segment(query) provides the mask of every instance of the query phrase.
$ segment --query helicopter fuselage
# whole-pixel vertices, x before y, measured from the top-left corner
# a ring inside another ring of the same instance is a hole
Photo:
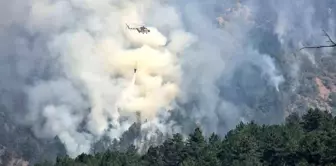
[[[144,27],[139,27],[141,28],[136,28],[139,33],[144,33],[142,34],[146,33],[146,35],[149,31],[150,33],[150,30]]]

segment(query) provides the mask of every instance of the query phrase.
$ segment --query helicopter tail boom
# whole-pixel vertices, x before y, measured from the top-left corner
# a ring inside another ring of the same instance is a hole
[[[128,29],[131,29],[127,23],[126,25]]]
[[[132,29],[133,30],[137,28],[131,28],[127,23],[126,25],[128,29]]]

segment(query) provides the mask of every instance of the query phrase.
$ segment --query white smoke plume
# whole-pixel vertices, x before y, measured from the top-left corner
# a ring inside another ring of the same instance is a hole
[[[201,125],[206,133],[216,132],[222,135],[241,121],[257,120],[267,123],[280,122],[284,116],[284,106],[288,100],[282,84],[290,78],[295,79],[299,72],[299,62],[290,55],[296,47],[313,40],[317,43],[324,41],[319,32],[322,25],[316,12],[322,10],[315,7],[313,0],[301,0],[294,2],[286,0],[280,2],[270,1],[265,2],[248,0],[238,4],[227,1],[219,3],[215,0],[202,1],[148,0],[32,0],[22,1],[14,0],[0,2],[0,49],[2,70],[0,74],[3,79],[1,88],[13,95],[6,97],[15,99],[24,92],[26,99],[18,120],[29,126],[38,138],[51,138],[58,136],[71,156],[90,151],[91,145],[103,135],[118,139],[136,120],[133,115],[140,111],[143,124],[141,129],[148,134],[141,139],[145,140],[155,136],[156,129],[168,135],[178,131],[187,133],[195,122]],[[151,32],[145,35],[126,28],[126,24],[132,26],[145,25]],[[268,109],[267,113],[256,111]],[[329,14],[329,20],[335,17]],[[333,20],[326,26],[333,25]],[[278,63],[283,60],[286,64]]]
[[[63,1],[32,0],[30,6],[28,20],[25,26],[33,33],[43,33],[47,39],[48,56],[57,57],[56,63],[60,64],[64,76],[51,81],[41,81],[27,88],[29,108],[28,119],[36,135],[48,137],[58,136],[65,145],[70,155],[74,156],[82,152],[89,152],[93,139],[102,136],[107,130],[110,124],[115,128],[109,135],[117,139],[127,128],[123,128],[119,121],[120,116],[129,116],[129,113],[139,111],[143,119],[153,120],[159,110],[168,110],[170,105],[178,94],[181,74],[180,65],[176,54],[180,52],[183,45],[175,43],[179,40],[177,33],[188,37],[188,33],[179,28],[171,31],[172,35],[169,39],[173,45],[167,44],[168,38],[154,27],[148,26],[150,34],[143,34],[127,29],[125,25],[133,22],[142,23],[146,22],[150,11],[155,12],[155,7],[161,2],[149,1],[74,1]],[[86,119],[84,128],[89,132],[78,131],[81,124]],[[39,123],[40,117],[44,118],[46,123]],[[184,42],[189,43],[188,39],[184,38]],[[137,68],[137,73],[133,73],[134,68]],[[133,122],[125,121],[129,125]],[[174,14],[175,10],[169,10]]]

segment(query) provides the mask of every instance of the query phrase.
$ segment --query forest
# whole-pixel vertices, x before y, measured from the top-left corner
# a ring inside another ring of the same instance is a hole
[[[241,123],[234,129],[228,132],[223,139],[214,133],[208,137],[204,136],[201,129],[197,128],[185,139],[179,132],[166,140],[159,146],[153,146],[148,149],[147,153],[143,154],[138,154],[135,146],[130,146],[126,151],[120,151],[110,150],[93,154],[82,154],[73,159],[68,156],[59,156],[54,163],[47,161],[41,162],[34,166],[139,166],[227,166],[236,166],[241,165],[248,166],[275,165],[273,166],[297,165],[301,166],[316,165],[336,166],[336,119],[331,113],[317,109],[309,109],[306,113],[301,116],[296,113],[289,115],[283,124],[275,125],[259,125],[252,121],[246,124]]]

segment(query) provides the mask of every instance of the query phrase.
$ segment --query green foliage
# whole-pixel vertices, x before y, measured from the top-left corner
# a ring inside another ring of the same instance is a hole
[[[196,128],[185,141],[181,134],[177,134],[163,142],[161,146],[150,147],[147,152],[143,155],[138,154],[135,147],[130,145],[128,149],[122,150],[108,151],[96,153],[92,155],[82,154],[73,159],[66,156],[57,158],[54,164],[46,162],[37,165],[40,166],[50,165],[59,166],[158,166],[193,166],[197,165],[206,166],[222,166],[229,165],[238,166],[242,165],[247,166],[272,165],[276,166],[291,165],[299,165],[303,166],[314,165],[335,165],[336,161],[336,119],[329,113],[314,109],[310,109],[302,118],[295,114],[290,115],[282,125],[258,125],[253,122],[246,124],[240,123],[235,129],[228,132],[226,136],[222,139],[214,133],[207,139],[203,135],[201,128]],[[137,129],[132,132],[128,133],[128,137],[133,138]],[[134,129],[140,126],[133,125]]]

